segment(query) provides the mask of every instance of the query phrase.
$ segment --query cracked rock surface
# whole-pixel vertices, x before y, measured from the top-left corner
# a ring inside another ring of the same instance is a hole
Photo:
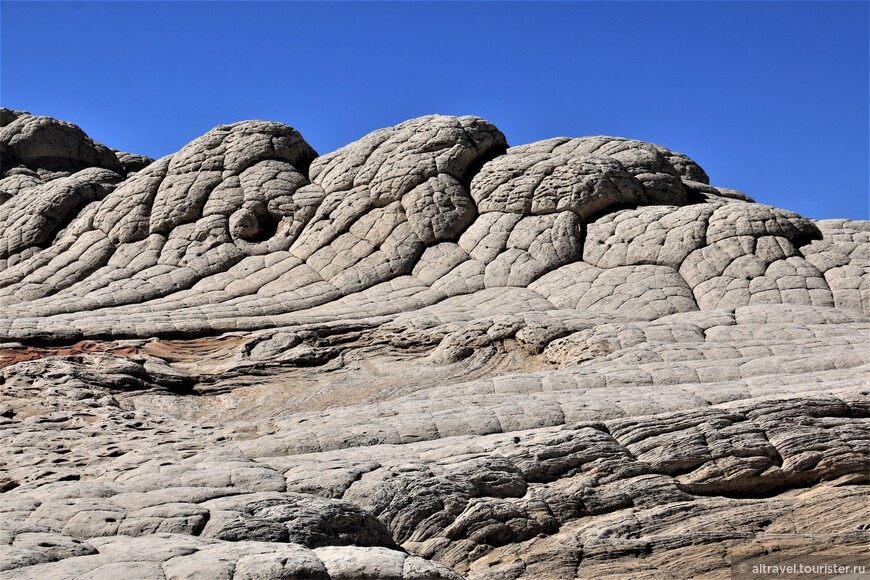
[[[654,144],[613,137],[557,138],[511,148],[498,128],[478,117],[427,116],[381,130],[320,157],[292,127],[258,120],[219,126],[174,154],[155,160],[101,146],[71,123],[2,108],[0,131],[0,578],[297,579],[417,579],[730,578],[730,559],[766,555],[863,555],[870,541],[870,222],[812,219],[755,202],[743,193],[715,185],[691,158]]]

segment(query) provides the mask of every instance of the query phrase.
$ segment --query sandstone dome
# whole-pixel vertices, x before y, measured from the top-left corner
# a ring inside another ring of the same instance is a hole
[[[70,123],[3,108],[0,118],[0,435],[1,578],[494,578],[678,577],[729,572],[728,559],[770,552],[862,554],[869,538],[865,518],[870,407],[867,387],[870,292],[870,221],[809,219],[715,184],[693,159],[659,145],[614,136],[560,137],[513,147],[493,124],[477,117],[426,116],[374,132],[334,152],[320,155],[289,125],[251,120],[217,127],[171,155],[156,160],[107,148]]]

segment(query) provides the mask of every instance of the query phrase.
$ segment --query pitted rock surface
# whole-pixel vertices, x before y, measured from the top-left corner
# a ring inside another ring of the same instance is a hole
[[[3,108],[0,127],[0,578],[250,578],[505,579],[730,577],[730,559],[772,553],[862,555],[870,539],[870,452],[870,226],[867,221],[814,220],[756,202],[741,192],[717,186],[691,158],[658,145],[614,137],[557,138],[511,148],[498,128],[478,117],[427,116],[381,130],[320,157],[292,127],[251,120],[218,127],[177,152],[156,161],[103,146],[69,123]]]

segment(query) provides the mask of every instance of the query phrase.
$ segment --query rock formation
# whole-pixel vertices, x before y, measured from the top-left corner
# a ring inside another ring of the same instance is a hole
[[[280,578],[489,579],[729,577],[731,559],[768,554],[863,554],[870,539],[867,486],[870,482],[870,347],[870,221],[815,220],[755,202],[743,193],[711,185],[704,170],[685,155],[648,143],[613,137],[557,138],[512,148],[497,127],[478,117],[427,116],[373,133],[320,157],[296,130],[281,124],[252,120],[219,127],[158,161],[104,147],[72,124],[3,108],[0,124],[0,578],[276,579]]]

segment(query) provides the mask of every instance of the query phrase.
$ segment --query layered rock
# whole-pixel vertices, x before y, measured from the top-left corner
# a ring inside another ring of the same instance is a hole
[[[649,143],[610,137],[559,138],[511,148],[498,128],[477,117],[426,116],[380,131],[319,157],[296,131],[282,124],[251,121],[218,127],[174,154],[156,161],[107,149],[70,124],[3,109],[0,133],[0,374],[3,471],[0,475],[4,577],[283,578],[524,578],[728,576],[729,558],[813,552],[861,554],[868,540],[866,521],[870,403],[867,392],[870,243],[869,222],[810,219],[756,202],[741,192],[710,185],[705,171],[686,156]]]

